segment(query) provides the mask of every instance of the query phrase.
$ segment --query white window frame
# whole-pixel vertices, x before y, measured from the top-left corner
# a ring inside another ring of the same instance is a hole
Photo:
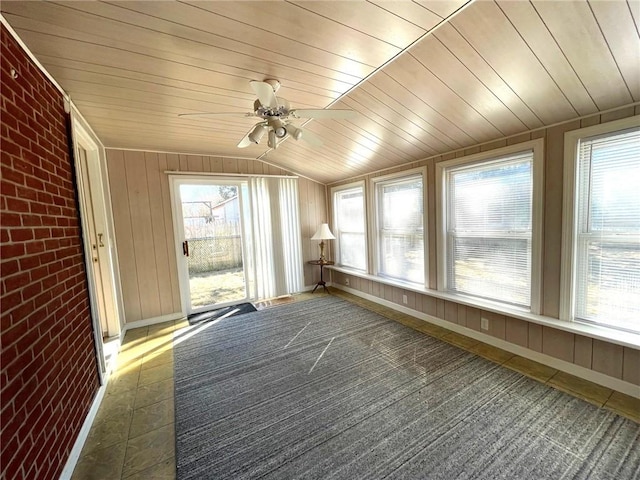
[[[354,182],[334,187],[331,188],[332,215],[334,236],[336,236],[335,246],[336,252],[335,257],[336,261],[336,265],[342,268],[367,273],[368,271],[369,260],[368,251],[368,240],[369,234],[367,226],[367,215],[368,211],[367,206],[367,194],[365,182],[363,179],[362,181]],[[342,265],[339,261],[340,259],[340,231],[337,219],[336,198],[336,194],[346,191],[361,188],[363,195],[364,228],[363,230],[365,249],[365,269],[358,269],[354,267]]]
[[[499,160],[500,158],[531,150],[533,151],[532,232],[532,243],[530,308],[524,310],[536,314],[541,313],[543,223],[544,201],[544,185],[543,181],[544,161],[544,139],[541,138],[450,160],[436,163],[436,212],[437,234],[437,284],[438,290],[453,295],[468,298],[476,298],[447,290],[447,264],[448,260],[447,249],[447,201],[445,197],[447,191],[446,184],[446,170],[452,167],[488,163]],[[495,300],[476,299],[478,304],[485,303],[502,306],[509,309],[520,309],[518,307]]]
[[[373,193],[370,197],[369,211],[373,212],[374,220],[371,224],[371,228],[369,233],[373,247],[374,254],[373,265],[374,275],[385,279],[386,282],[393,283],[400,285],[420,285],[424,288],[428,283],[428,255],[428,206],[427,202],[428,198],[428,191],[427,170],[425,166],[412,169],[406,170],[400,172],[377,177],[371,179],[371,190]],[[391,181],[397,181],[418,175],[422,176],[423,196],[423,264],[424,271],[423,276],[424,280],[421,284],[381,274],[380,269],[380,259],[379,228],[380,224],[378,186],[379,184]]]
[[[577,214],[578,202],[576,196],[576,189],[578,170],[577,166],[579,143],[581,139],[599,135],[604,135],[640,126],[640,116],[635,116],[566,132],[564,136],[564,169],[563,192],[563,220],[561,252],[562,256],[560,292],[560,320],[575,322],[575,313],[574,308],[576,291],[575,278],[577,249],[576,245],[577,233]],[[599,327],[607,328],[605,324],[597,323]]]

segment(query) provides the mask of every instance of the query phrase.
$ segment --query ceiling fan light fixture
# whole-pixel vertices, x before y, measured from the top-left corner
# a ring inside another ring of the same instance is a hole
[[[301,139],[303,134],[303,130],[294,126],[294,125],[290,124],[286,125],[287,133],[297,141]]]
[[[253,130],[248,136],[249,140],[258,145],[261,139],[267,131],[267,127],[264,125],[256,125],[256,126]]]
[[[289,123],[289,119],[349,119],[357,115],[356,111],[343,109],[292,109],[287,99],[275,96],[280,86],[280,82],[274,79],[266,79],[262,81],[250,80],[250,86],[257,98],[253,103],[253,112],[219,112],[185,113],[178,114],[181,118],[218,117],[223,116],[248,117],[257,117],[261,119],[240,141],[237,145],[238,148],[248,148],[252,143],[258,144],[263,136],[268,133],[268,143],[270,148],[276,148],[279,141],[283,140],[290,136],[297,140],[301,139],[313,146],[321,146],[324,142],[311,130],[303,130]]]
[[[272,128],[272,130],[269,130],[268,137],[268,147],[271,148],[276,149],[277,147],[277,138],[275,134],[275,132]]]

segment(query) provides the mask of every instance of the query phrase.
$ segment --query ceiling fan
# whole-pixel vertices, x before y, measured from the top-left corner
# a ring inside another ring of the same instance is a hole
[[[250,85],[258,98],[254,101],[254,111],[245,113],[241,112],[226,112],[192,113],[179,114],[180,117],[194,118],[199,117],[221,117],[225,116],[246,117],[257,117],[262,119],[241,139],[237,146],[241,148],[247,147],[253,143],[258,144],[264,135],[267,134],[269,147],[275,149],[280,141],[284,140],[288,135],[297,141],[301,139],[315,146],[323,145],[321,139],[309,131],[297,127],[290,122],[288,118],[298,119],[302,118],[313,119],[323,119],[327,118],[338,119],[352,118],[357,113],[351,110],[301,109],[292,109],[286,99],[275,96],[280,86],[280,81],[269,79],[264,81],[251,81]]]

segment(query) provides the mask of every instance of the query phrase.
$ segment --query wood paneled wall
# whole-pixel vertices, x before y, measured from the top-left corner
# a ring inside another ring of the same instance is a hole
[[[257,160],[108,149],[107,162],[124,305],[126,323],[179,313],[181,309],[168,178],[164,172],[168,170],[191,172],[209,172],[239,174],[285,175],[289,172]],[[304,274],[305,285],[314,285],[319,278],[319,272],[306,263],[319,255],[317,242],[310,240],[318,224],[327,221],[326,186],[301,177],[299,183],[301,230],[303,244]]]
[[[398,287],[383,284],[373,280],[332,270],[332,281],[340,286],[345,285],[348,278],[350,289],[362,292],[470,329],[528,349],[554,357],[636,385],[640,385],[640,350],[629,348],[550,327],[456,303]],[[490,330],[484,331],[480,327],[482,317],[489,319]],[[407,295],[407,303],[403,304],[403,295]]]
[[[517,345],[635,384],[640,386],[640,350],[626,347],[510,317],[489,312],[381,283],[368,279],[333,271],[331,281],[344,286],[348,277],[350,287],[376,297],[479,331],[481,315],[491,319],[488,334]],[[542,315],[559,319],[564,152],[564,132],[640,114],[640,106],[623,108],[606,114],[599,114],[549,128],[535,131],[507,139],[424,160],[393,169],[335,183],[329,187],[364,179],[368,186],[371,179],[378,176],[422,166],[427,166],[429,288],[437,290],[436,232],[435,163],[530,140],[541,137],[545,138],[545,163],[543,267]],[[369,222],[374,220],[373,212],[367,212]],[[403,305],[402,295],[407,295],[408,303]]]

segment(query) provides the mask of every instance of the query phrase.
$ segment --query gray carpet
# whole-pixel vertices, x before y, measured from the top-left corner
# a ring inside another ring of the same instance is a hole
[[[440,479],[631,479],[640,477],[640,425],[404,326],[341,299],[329,296],[233,317],[197,327],[201,331],[174,346],[177,480],[196,479]]]

